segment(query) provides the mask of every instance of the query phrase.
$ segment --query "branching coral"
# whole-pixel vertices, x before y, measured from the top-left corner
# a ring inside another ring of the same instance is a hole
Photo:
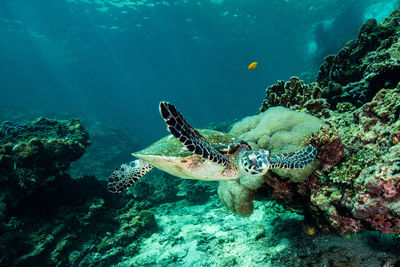
[[[259,109],[259,113],[263,112],[271,107],[278,106],[289,107],[297,105],[301,106],[305,105],[307,101],[320,98],[322,92],[320,88],[316,83],[306,84],[303,81],[296,77],[291,77],[289,81],[285,82],[283,81],[278,81],[277,84],[271,86],[267,88],[266,93],[266,98],[263,102],[261,108]]]

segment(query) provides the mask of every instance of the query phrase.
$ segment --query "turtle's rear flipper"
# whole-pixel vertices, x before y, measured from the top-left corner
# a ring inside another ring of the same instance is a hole
[[[316,157],[317,153],[317,149],[310,145],[305,148],[299,151],[292,153],[283,154],[270,157],[270,164],[271,164],[270,168],[285,168],[290,169],[303,168],[312,162],[312,160]]]
[[[123,191],[127,189],[135,182],[153,168],[152,166],[143,161],[139,159],[126,164],[122,164],[119,168],[115,169],[109,178],[108,186],[109,192],[117,193]]]
[[[160,113],[167,125],[169,130],[173,136],[177,138],[189,151],[201,156],[209,160],[225,166],[229,165],[229,160],[222,154],[208,143],[208,141],[195,129],[187,123],[175,106],[167,102],[160,102]]]

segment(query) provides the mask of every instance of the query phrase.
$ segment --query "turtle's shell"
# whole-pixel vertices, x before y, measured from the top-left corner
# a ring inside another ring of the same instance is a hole
[[[228,167],[215,163],[189,151],[172,135],[168,135],[143,150],[133,153],[132,155],[145,161],[149,164],[171,174],[181,178],[203,180],[210,181],[238,179],[238,173],[235,164],[229,164]],[[234,156],[230,151],[235,152],[240,143],[237,138],[229,134],[207,129],[200,129],[199,132],[208,142],[218,150],[227,155],[228,159],[234,162]]]
[[[182,158],[195,155],[186,149],[174,136],[168,135],[144,149],[140,151],[134,153],[135,156],[140,155],[152,155],[172,157],[178,157]],[[219,150],[223,151],[227,150],[231,145],[235,145],[238,139],[235,137],[229,134],[217,131],[206,129],[201,129],[197,131],[212,145]]]

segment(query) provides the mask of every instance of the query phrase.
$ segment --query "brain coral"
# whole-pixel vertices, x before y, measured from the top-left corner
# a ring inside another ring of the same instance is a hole
[[[231,129],[230,134],[237,136],[246,141],[254,149],[268,149],[273,154],[278,154],[296,151],[303,147],[303,140],[306,135],[313,132],[318,131],[321,127],[325,125],[321,120],[311,115],[300,112],[293,111],[283,107],[273,107],[258,115],[247,117],[236,123]],[[295,182],[305,180],[315,168],[316,163],[299,170],[291,170],[275,169],[273,171],[282,176],[289,177]]]
[[[321,120],[309,114],[293,111],[289,109],[281,107],[274,107],[258,115],[247,117],[233,125],[230,134],[237,136],[247,142],[254,149],[266,149],[270,150],[272,154],[278,154],[297,151],[303,147],[303,141],[304,137],[313,132],[320,130],[321,127],[325,125]],[[218,194],[223,204],[232,211],[244,217],[252,215],[253,209],[253,201],[254,191],[261,186],[263,177],[243,176],[239,180],[225,181],[220,181],[218,189]],[[294,182],[305,181],[320,163],[315,161],[304,169],[287,170],[283,169],[272,170],[282,177],[288,177]]]

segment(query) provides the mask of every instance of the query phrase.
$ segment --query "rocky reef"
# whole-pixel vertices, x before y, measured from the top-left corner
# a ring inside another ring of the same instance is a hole
[[[90,146],[85,147],[85,152],[78,160],[72,161],[67,171],[73,177],[80,177],[84,175],[92,175],[101,180],[106,180],[109,174],[110,170],[120,163],[130,159],[130,153],[139,149],[139,139],[126,126],[113,121],[90,114],[71,112],[60,112],[41,110],[27,110],[23,108],[0,108],[0,121],[12,121],[16,125],[22,125],[27,122],[36,120],[39,117],[46,117],[61,120],[68,120],[71,118],[78,118],[90,134]],[[12,132],[17,129],[11,129]]]
[[[399,43],[400,30],[398,24],[400,11],[396,10],[387,18],[378,25],[375,19],[368,19],[362,26],[359,33],[358,39],[348,42],[342,50],[336,55],[332,55],[325,58],[326,62],[321,67],[317,80],[320,86],[327,89],[324,97],[334,106],[340,102],[348,102],[358,107],[371,100],[377,92],[383,88],[391,89],[395,88],[400,80],[400,41]]]
[[[396,140],[399,125],[400,97],[400,84],[394,89],[381,89],[372,100],[356,110],[344,112],[332,117],[329,121],[331,125],[340,131],[335,140],[341,140],[341,146],[331,147],[320,147],[321,153],[330,153],[341,157],[333,162],[337,163],[333,168],[323,169],[322,177],[310,179],[311,196],[310,200],[317,209],[322,212],[331,225],[340,232],[357,231],[364,229],[372,229],[381,231],[385,233],[400,233],[400,214],[398,210],[398,204],[400,199],[399,152],[400,147]]]
[[[79,179],[73,179],[66,172],[71,163],[81,158],[90,142],[88,132],[79,119],[65,120],[48,119],[43,117],[20,125],[6,120],[0,126],[0,183],[1,192],[0,215],[0,247],[2,251],[13,250],[9,253],[0,253],[0,261],[2,265],[15,266],[31,266],[92,265],[100,262],[111,264],[116,262],[122,254],[127,255],[128,249],[133,255],[137,252],[140,239],[157,230],[157,225],[153,213],[148,210],[152,202],[130,200],[122,195],[113,195],[108,192],[106,184],[91,176],[85,176]]]
[[[60,179],[62,175],[68,168],[71,162],[77,160],[84,154],[86,146],[90,144],[88,133],[82,124],[80,120],[70,120],[60,121],[43,118],[23,124],[16,124],[9,121],[5,121],[0,124],[0,167],[2,199],[14,200],[23,198],[26,195],[40,187],[53,183],[56,179]]]
[[[306,105],[303,100],[284,102],[292,109],[304,111],[318,117],[328,125],[315,132],[304,139],[305,144],[311,144],[318,149],[318,159],[322,164],[322,169],[314,173],[302,182],[295,182],[271,172],[263,189],[272,193],[275,197],[288,205],[301,206],[308,218],[314,218],[319,228],[324,231],[336,231],[342,233],[355,232],[367,229],[380,231],[386,233],[400,233],[400,215],[399,211],[400,191],[399,125],[400,105],[400,75],[398,49],[400,10],[399,8],[379,25],[373,20],[369,20],[361,27],[358,39],[350,42],[336,56],[328,56],[318,76],[318,84],[322,93],[319,99],[312,99],[313,105]],[[288,82],[283,92],[290,94],[293,90]],[[285,97],[282,99],[296,99],[293,97]],[[260,110],[261,112],[265,105],[265,100]],[[312,84],[304,88],[309,88],[316,85]]]

